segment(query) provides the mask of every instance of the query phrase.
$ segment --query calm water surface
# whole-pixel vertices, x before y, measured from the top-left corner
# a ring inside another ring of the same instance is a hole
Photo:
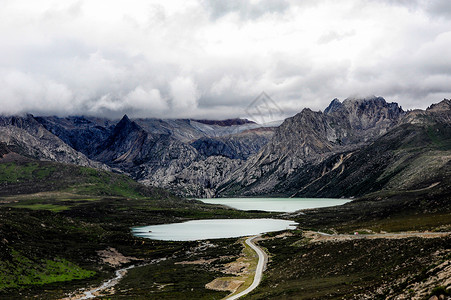
[[[207,239],[228,238],[254,235],[263,233],[296,228],[297,223],[293,221],[277,219],[209,219],[205,220],[197,220],[178,223],[167,224],[138,227],[133,228],[132,231],[135,236],[148,238],[157,240],[176,241],[187,241]]]
[[[196,199],[205,203],[214,204],[220,204],[241,210],[257,210],[277,212],[292,212],[303,209],[317,208],[341,205],[351,201],[352,200],[346,199],[316,198],[213,198],[209,199]]]

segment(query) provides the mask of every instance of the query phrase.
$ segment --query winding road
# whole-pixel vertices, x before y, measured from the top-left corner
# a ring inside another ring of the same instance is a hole
[[[231,300],[237,299],[249,293],[255,289],[259,284],[262,278],[263,271],[266,263],[267,261],[267,254],[259,247],[254,243],[254,241],[257,237],[261,237],[258,235],[256,236],[249,237],[246,241],[246,245],[247,243],[258,255],[258,263],[255,272],[254,278],[252,283],[248,288],[241,292],[235,295],[226,298],[224,299]]]

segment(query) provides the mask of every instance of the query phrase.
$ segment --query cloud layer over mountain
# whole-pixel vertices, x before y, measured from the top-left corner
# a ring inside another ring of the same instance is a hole
[[[0,0],[0,113],[7,114],[30,112],[37,114],[85,114],[118,117],[125,113],[135,117],[174,117],[215,118],[246,117],[247,107],[263,90],[273,98],[284,117],[292,115],[305,107],[322,109],[335,97],[382,95],[389,101],[397,101],[405,108],[423,108],[429,104],[451,96],[451,57],[448,53],[451,46],[451,5],[449,1],[357,0],[332,1],[326,0],[297,1],[293,0],[239,0],[146,1],[142,0],[112,1]]]

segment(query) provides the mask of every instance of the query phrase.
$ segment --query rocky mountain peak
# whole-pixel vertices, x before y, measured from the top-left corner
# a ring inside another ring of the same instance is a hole
[[[119,122],[118,124],[121,123],[127,124],[128,123],[132,123],[132,122],[126,114],[125,114]]]
[[[370,96],[371,97],[358,98],[350,97],[341,102],[336,98],[332,100],[328,107],[325,109],[324,114],[328,115],[336,113],[355,114],[360,115],[364,114],[373,113],[381,110],[385,110],[389,111],[392,116],[404,113],[401,107],[395,102],[389,103],[382,97]]]
[[[350,103],[356,103],[371,102],[375,102],[384,103],[386,102],[384,98],[379,96],[371,95],[372,96],[360,97],[350,97],[346,98],[343,102],[343,104]]]
[[[343,105],[338,98],[334,98],[326,109],[324,110],[324,114],[328,114],[337,111],[343,107]]]
[[[122,119],[117,123],[114,129],[114,133],[118,134],[117,133],[125,131],[134,131],[139,130],[141,129],[139,125],[129,119],[127,115],[124,115]]]
[[[387,103],[384,98],[372,96],[373,97],[361,98],[348,98],[344,100],[342,104],[345,109],[339,111],[340,114],[344,114],[349,121],[352,129],[364,130],[372,128],[385,130],[395,124],[405,113],[397,103]]]
[[[361,111],[378,109],[389,106],[389,105],[383,97],[382,97],[370,96],[372,97],[358,98],[348,98],[343,101],[343,105],[347,110],[351,112],[354,111]]]
[[[446,98],[440,102],[436,104],[433,104],[426,109],[426,111],[432,111],[436,112],[443,111],[447,111],[451,110],[451,100]]]
[[[27,114],[23,116],[10,116],[8,117],[0,116],[0,126],[7,126],[9,125],[14,126],[20,128],[36,127],[39,126],[39,125],[31,114]]]

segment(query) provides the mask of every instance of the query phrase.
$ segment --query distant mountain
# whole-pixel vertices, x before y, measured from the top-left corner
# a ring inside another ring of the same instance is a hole
[[[200,120],[192,120],[194,121],[205,124],[210,125],[229,126],[239,125],[250,124],[257,124],[254,122],[246,119],[242,119],[236,118],[235,119],[217,120],[204,120],[206,119]]]
[[[114,170],[126,173],[136,180],[151,185],[167,188],[180,195],[197,196],[210,196],[214,195],[216,185],[224,179],[229,173],[237,168],[245,159],[259,151],[262,146],[268,142],[274,132],[273,128],[264,127],[248,120],[238,119],[215,121],[180,119],[141,119],[131,120],[125,115],[120,121],[112,121],[104,119],[88,117],[69,117],[65,118],[51,117],[39,117],[35,119],[47,129],[76,150],[81,152],[93,160],[101,162],[109,166]]]
[[[250,121],[243,119],[219,120],[201,120],[179,119],[160,119],[149,118],[145,119],[139,119],[133,120],[147,132],[155,133],[168,134],[177,139],[183,142],[189,143],[200,138],[204,138],[225,136],[239,133],[246,130],[263,127],[265,125],[260,125]]]
[[[104,165],[90,159],[70,146],[59,138],[50,132],[31,115],[27,115],[22,117],[18,116],[4,117],[0,117],[0,141],[6,145],[16,153],[23,156],[35,159],[60,162],[106,169],[108,168]]]
[[[101,118],[78,116],[70,116],[65,118],[55,117],[35,117],[35,120],[44,126],[49,131],[58,137],[71,147],[84,154],[90,156],[98,151],[97,147],[103,143],[111,134],[113,129],[117,122]]]
[[[130,119],[125,115],[120,121],[91,117],[75,116],[63,118],[55,117],[0,117],[0,153],[3,160],[20,160],[29,158],[62,162],[100,168],[108,168],[126,174],[143,183],[168,189],[181,196],[194,197],[236,196],[347,197],[355,197],[386,190],[425,188],[447,186],[446,180],[439,180],[448,176],[450,151],[451,101],[446,99],[423,110],[404,111],[397,103],[389,103],[379,96],[359,99],[351,98],[341,101],[335,98],[325,110],[316,112],[306,108],[277,127],[278,123],[261,125],[242,119],[218,120],[162,119]]]
[[[231,194],[248,195],[257,195],[274,194],[274,189],[294,174],[300,173],[307,164],[318,164],[335,154],[356,149],[371,142],[384,134],[396,125],[406,113],[395,103],[387,103],[383,98],[374,97],[362,99],[345,99],[342,104],[339,100],[334,99],[324,112],[315,112],[309,109],[305,109],[300,113],[291,118],[286,119],[282,125],[277,128],[271,141],[262,148],[259,153],[249,158],[244,165],[233,173],[227,181],[220,188],[219,193],[223,195]]]

